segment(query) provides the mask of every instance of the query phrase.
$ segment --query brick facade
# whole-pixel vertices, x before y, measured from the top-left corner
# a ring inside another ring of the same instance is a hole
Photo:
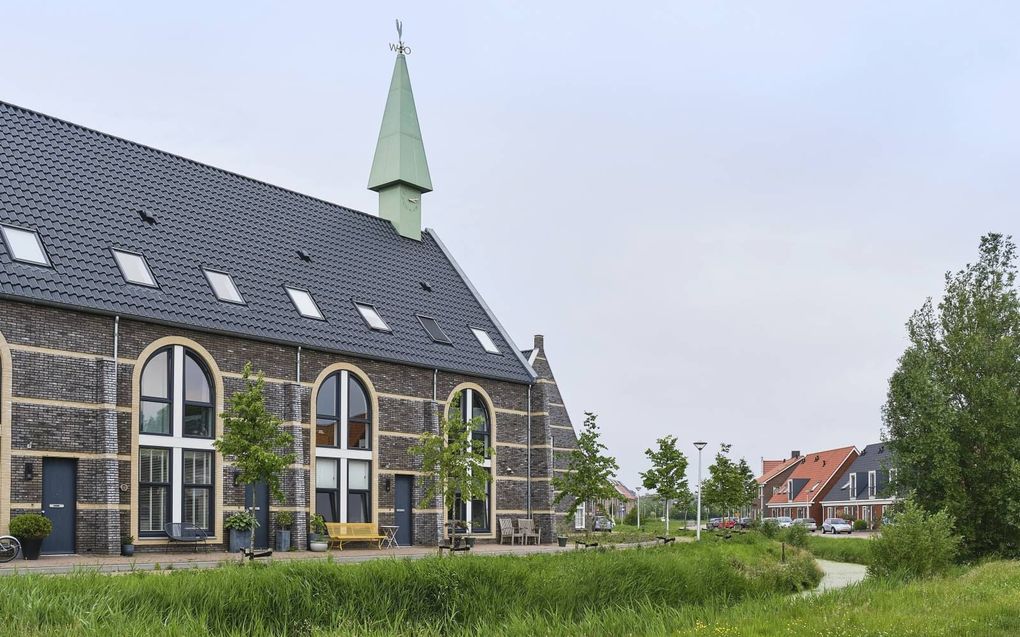
[[[265,373],[267,406],[293,435],[296,461],[283,478],[284,499],[271,502],[271,510],[292,510],[297,518],[291,541],[304,548],[314,466],[311,415],[314,386],[323,370],[341,363],[357,367],[374,389],[379,410],[374,415],[377,445],[373,452],[374,522],[388,525],[394,520],[393,477],[404,474],[415,476],[414,542],[434,545],[444,519],[439,503],[421,504],[425,486],[419,459],[406,452],[420,432],[438,430],[438,419],[452,391],[467,382],[481,388],[493,405],[495,514],[524,518],[530,512],[539,523],[544,541],[553,539],[552,471],[563,466],[555,454],[577,443],[544,352],[533,361],[540,380],[531,386],[324,352],[126,319],[120,319],[115,340],[115,317],[0,299],[0,349],[6,344],[11,363],[2,371],[11,388],[3,428],[7,475],[0,475],[0,527],[6,528],[10,515],[41,509],[42,459],[52,456],[77,459],[76,551],[80,553],[115,553],[122,534],[140,535],[132,526],[132,505],[136,488],[131,476],[138,414],[133,385],[142,352],[157,340],[170,337],[191,340],[207,352],[223,388],[222,400],[243,386],[239,376],[248,361]],[[214,486],[223,503],[215,513],[221,520],[244,507],[243,489],[233,484],[233,470],[217,459],[218,480]],[[163,541],[147,544],[139,540],[139,550],[165,548]],[[225,542],[222,532],[213,542]]]

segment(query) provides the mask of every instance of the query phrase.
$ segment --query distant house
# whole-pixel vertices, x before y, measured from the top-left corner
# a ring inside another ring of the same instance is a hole
[[[803,517],[810,517],[820,525],[823,519],[822,498],[832,487],[839,475],[846,471],[857,458],[859,454],[855,447],[849,446],[805,455],[801,462],[797,463],[783,485],[770,496],[766,506],[768,517],[787,516],[794,518]]]
[[[637,500],[637,494],[618,480],[613,480],[613,485],[616,490],[616,495],[612,498],[605,500],[599,502],[599,509],[606,512],[606,514],[616,518],[621,518],[627,515],[631,509],[635,507]]]
[[[839,475],[832,488],[824,495],[822,502],[824,517],[841,517],[846,519],[865,520],[871,528],[879,524],[887,508],[896,502],[896,497],[892,490],[895,479],[895,470],[892,466],[892,452],[882,443],[874,443],[866,446],[855,461],[843,472]]]
[[[768,517],[762,513],[766,508],[766,504],[772,496],[785,485],[790,475],[794,470],[804,459],[800,452],[796,450],[791,452],[790,458],[777,460],[762,460],[762,474],[756,478],[758,485],[758,495],[752,506],[752,518]]]

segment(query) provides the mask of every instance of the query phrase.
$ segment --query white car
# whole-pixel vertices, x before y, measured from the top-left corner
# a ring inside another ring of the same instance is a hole
[[[828,533],[845,533],[849,534],[852,533],[852,525],[844,519],[838,518],[828,518],[823,521],[822,530],[823,534]]]
[[[809,518],[798,518],[793,521],[794,525],[802,526],[810,532],[815,532],[817,529],[816,523],[813,519]]]
[[[780,528],[786,528],[792,526],[793,522],[792,518],[788,516],[781,516],[773,518],[779,527]]]

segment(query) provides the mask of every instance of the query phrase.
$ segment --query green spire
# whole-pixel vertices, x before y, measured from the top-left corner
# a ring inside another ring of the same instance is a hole
[[[421,217],[420,206],[421,194],[432,190],[432,186],[418,120],[402,43],[397,56],[369,180],[368,188],[379,193],[379,216],[391,221],[401,235],[416,239],[421,238]]]

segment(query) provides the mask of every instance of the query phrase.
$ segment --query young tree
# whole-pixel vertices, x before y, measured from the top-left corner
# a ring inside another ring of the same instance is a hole
[[[552,484],[557,493],[553,503],[557,504],[568,496],[573,498],[567,511],[567,517],[574,515],[581,503],[613,498],[618,493],[610,480],[619,468],[614,458],[603,453],[607,448],[601,441],[601,437],[597,423],[597,415],[587,411],[582,431],[577,441],[577,448],[566,454],[568,461],[567,472],[553,477]],[[591,530],[586,522],[585,528],[587,532]]]
[[[441,498],[445,511],[453,510],[459,497],[463,502],[484,497],[487,492],[490,471],[484,466],[486,456],[492,454],[491,448],[480,447],[477,441],[472,441],[473,430],[483,427],[484,423],[481,417],[465,421],[457,404],[450,409],[450,417],[440,416],[438,433],[424,432],[416,445],[408,449],[408,453],[421,457],[423,469],[429,481],[423,500],[423,506],[427,506],[437,498]]]
[[[757,492],[757,488],[753,472],[745,459],[741,458],[739,462],[735,462],[728,456],[732,445],[723,443],[717,455],[714,462],[709,468],[710,477],[704,482],[703,502],[710,507],[730,513],[736,509],[750,505],[754,500]]]
[[[670,523],[669,504],[671,500],[688,500],[690,496],[686,475],[688,461],[686,457],[677,447],[677,440],[675,436],[669,435],[657,440],[658,449],[646,449],[645,453],[652,465],[649,470],[640,474],[646,489],[655,490],[659,497],[665,504],[666,532],[668,536]]]
[[[945,274],[945,295],[936,308],[930,298],[911,317],[907,324],[909,344],[889,382],[888,396],[883,415],[901,495],[912,492],[914,501],[930,514],[945,510],[955,521],[957,531],[963,538],[964,550],[971,555],[1017,554],[1020,543],[1020,392],[1020,306],[1016,286],[1016,247],[1010,238],[992,233],[981,238],[978,261],[953,274]]]
[[[295,461],[295,453],[278,450],[289,449],[293,442],[293,436],[280,428],[282,421],[266,409],[264,393],[264,377],[261,371],[252,380],[252,365],[249,361],[244,367],[242,379],[246,388],[230,396],[227,410],[222,414],[224,431],[223,436],[212,443],[215,449],[231,460],[237,471],[236,483],[246,486],[264,481],[274,498],[283,499],[283,494],[280,485],[280,476],[285,469]],[[249,559],[254,560],[255,530],[254,524],[250,531]]]

